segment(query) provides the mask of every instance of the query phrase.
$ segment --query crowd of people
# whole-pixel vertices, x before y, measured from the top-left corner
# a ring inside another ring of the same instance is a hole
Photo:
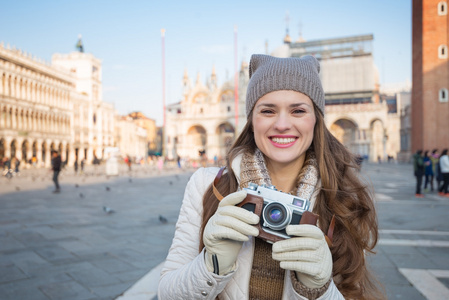
[[[432,192],[437,191],[439,196],[449,197],[449,164],[448,149],[445,149],[438,153],[438,148],[431,151],[418,150],[413,157],[414,174],[416,178],[416,189],[415,196],[419,198],[425,197],[423,196],[422,187],[425,192]],[[423,178],[424,180],[424,187],[423,184]]]

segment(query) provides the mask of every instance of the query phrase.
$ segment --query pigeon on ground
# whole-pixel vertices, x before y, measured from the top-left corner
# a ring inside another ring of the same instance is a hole
[[[132,181],[132,179],[130,177],[129,180],[130,184]]]
[[[106,191],[110,191],[110,187],[106,186]]]
[[[78,188],[80,186],[77,184],[75,184],[75,187]]]
[[[82,193],[79,194],[80,198],[84,198],[84,194]]]
[[[173,185],[173,182],[171,181],[168,182],[170,183],[168,184]]]
[[[111,214],[115,212],[112,208],[105,206],[103,206],[103,211],[108,214]]]
[[[166,224],[168,221],[166,218],[161,215],[159,215],[159,220],[162,224]]]

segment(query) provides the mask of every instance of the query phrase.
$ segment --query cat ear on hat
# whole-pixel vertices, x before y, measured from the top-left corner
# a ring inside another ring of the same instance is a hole
[[[269,56],[261,54],[253,54],[251,57],[250,61],[249,70],[249,78],[251,78],[254,73],[255,73],[257,69]]]
[[[314,66],[316,67],[318,74],[320,71],[320,64],[318,60],[313,56],[309,55],[307,55],[300,58],[302,59],[309,62]]]

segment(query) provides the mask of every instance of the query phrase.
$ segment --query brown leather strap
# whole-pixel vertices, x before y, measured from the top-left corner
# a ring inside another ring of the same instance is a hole
[[[333,215],[333,216],[330,223],[327,235],[325,237],[327,243],[330,248],[333,244],[333,233],[335,225],[335,215]]]
[[[213,192],[217,199],[220,201],[224,198],[219,192],[216,186],[218,183],[226,167],[221,167],[214,180],[213,185]]]

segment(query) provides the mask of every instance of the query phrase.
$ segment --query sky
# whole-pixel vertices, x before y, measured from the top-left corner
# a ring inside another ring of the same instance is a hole
[[[411,0],[378,0],[374,1],[352,0],[323,0],[319,1],[291,0],[266,1],[262,0],[192,1],[154,0],[140,1],[90,0],[64,1],[28,0],[20,1],[0,0],[0,41],[15,47],[49,62],[53,53],[69,53],[74,51],[80,33],[81,34],[85,52],[91,53],[102,61],[103,81],[103,100],[114,104],[119,113],[123,115],[135,111],[141,111],[159,125],[163,123],[162,49],[161,29],[165,28],[166,105],[180,101],[182,93],[181,83],[185,69],[194,84],[198,73],[204,84],[215,66],[219,85],[232,78],[234,71],[234,28],[237,27],[237,49],[239,66],[242,61],[248,62],[252,53],[266,53],[266,42],[270,52],[282,45],[287,26],[293,41],[298,40],[300,29],[306,41],[366,34],[374,34],[373,55],[379,73],[381,86],[411,81]]]

